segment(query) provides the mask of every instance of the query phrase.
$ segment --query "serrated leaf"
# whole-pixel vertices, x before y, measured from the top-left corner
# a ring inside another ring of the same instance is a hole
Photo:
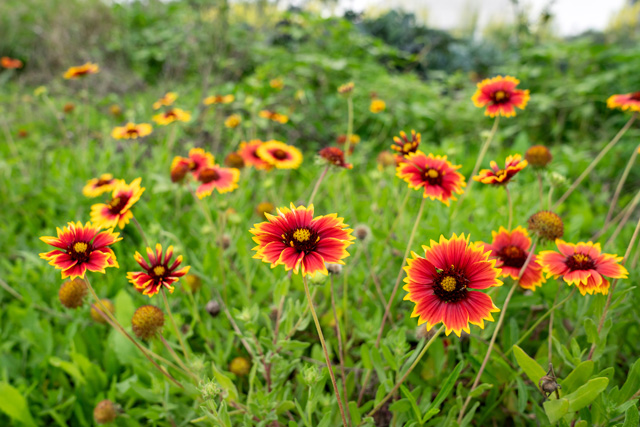
[[[536,385],[537,385],[542,377],[546,375],[546,371],[533,359],[529,356],[518,346],[513,345],[513,351],[514,355],[518,364],[523,370],[529,379]]]
[[[18,389],[5,382],[0,382],[0,410],[11,418],[29,426],[37,426],[30,412],[26,400]]]
[[[555,423],[565,415],[568,413],[570,405],[569,401],[563,398],[556,400],[552,400],[544,402],[543,406],[550,423],[553,424]]]

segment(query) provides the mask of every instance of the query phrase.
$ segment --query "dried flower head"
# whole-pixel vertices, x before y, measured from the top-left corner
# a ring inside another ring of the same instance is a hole
[[[243,157],[240,154],[236,152],[231,152],[233,153],[228,154],[224,161],[225,165],[232,168],[241,169],[245,166]]]
[[[83,279],[75,278],[76,279],[64,281],[59,290],[59,299],[62,305],[68,308],[74,309],[82,306],[84,302],[84,298],[87,294],[87,288],[86,283]]]
[[[328,164],[348,169],[352,169],[353,165],[345,162],[344,152],[340,149],[336,147],[328,147],[321,149],[318,153],[321,159],[325,161]]]
[[[94,419],[97,424],[104,424],[112,422],[116,419],[120,412],[120,407],[111,401],[109,400],[103,400],[98,403],[94,409]]]
[[[244,357],[236,357],[231,361],[229,366],[229,370],[237,376],[245,376],[249,373],[251,365],[248,359]]]
[[[528,229],[532,234],[536,235],[541,239],[545,239],[550,241],[554,241],[562,237],[564,233],[564,228],[562,219],[556,214],[550,211],[539,211],[531,216],[528,220]]]
[[[372,235],[372,233],[370,227],[365,224],[359,224],[354,227],[354,234],[357,239],[361,241],[365,241],[369,240]]]
[[[208,301],[205,308],[209,315],[213,317],[217,317],[221,309],[220,303],[216,300],[212,299],[212,300]]]
[[[342,273],[343,267],[341,264],[333,263],[325,263],[328,272],[332,275],[339,275]]]
[[[90,314],[93,320],[101,324],[105,324],[106,320],[97,312],[96,308],[102,311],[102,307],[98,304],[93,304],[91,309]],[[115,308],[112,302],[108,299],[101,299],[100,301],[109,312],[115,313]]]
[[[161,331],[164,324],[164,314],[158,307],[151,305],[145,305],[138,308],[135,312],[132,318],[132,330],[137,337],[143,340],[148,340],[152,338]]]
[[[381,152],[380,152],[377,157],[377,161],[378,167],[380,170],[384,169],[388,167],[396,166],[396,156],[390,152],[386,150]]]
[[[552,155],[549,149],[542,145],[534,145],[529,148],[525,153],[525,158],[532,167],[537,168],[543,168],[547,166],[552,160]]]
[[[63,107],[63,112],[66,114],[68,114],[74,111],[75,107],[76,106],[72,103],[66,103]]]

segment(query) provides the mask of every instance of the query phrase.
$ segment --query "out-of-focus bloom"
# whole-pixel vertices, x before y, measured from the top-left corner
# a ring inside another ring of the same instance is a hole
[[[386,108],[386,104],[383,100],[379,99],[373,99],[371,102],[369,109],[372,113],[376,114],[381,112],[385,110]]]
[[[87,270],[104,274],[107,267],[119,267],[114,252],[109,246],[121,240],[118,233],[114,233],[110,230],[100,232],[100,227],[87,223],[83,226],[80,222],[75,223],[69,222],[67,227],[62,229],[57,228],[57,237],[44,236],[39,238],[44,242],[58,249],[40,254],[40,258],[47,260],[49,264],[62,271],[62,279],[68,278],[73,279],[77,277],[83,278]]]
[[[360,136],[356,135],[357,134],[352,134],[350,138],[350,145],[357,145],[361,140]],[[340,135],[336,138],[336,142],[340,145],[344,145],[347,141],[347,135]]]
[[[66,79],[76,79],[84,77],[91,74],[95,74],[99,72],[99,66],[94,63],[88,62],[83,65],[74,67],[70,67],[64,74],[63,77]]]
[[[153,116],[152,119],[154,121],[159,125],[167,125],[172,123],[176,121],[188,122],[192,118],[190,113],[178,108],[174,108]]]
[[[171,179],[174,183],[182,181],[191,169],[193,163],[190,159],[178,156],[175,156],[172,162],[170,176],[171,174]]]
[[[178,97],[178,94],[174,92],[168,92],[162,97],[153,104],[153,109],[157,110],[161,108],[163,106],[170,106],[175,102]]]
[[[242,120],[241,116],[237,114],[232,114],[225,119],[224,123],[225,127],[233,129],[234,128],[235,128],[241,124]]]
[[[117,181],[111,174],[102,174],[99,178],[95,178],[88,180],[83,190],[83,195],[91,198],[99,196],[104,193],[111,191],[115,188]]]
[[[545,240],[554,241],[562,237],[564,232],[563,220],[556,214],[550,211],[539,211],[531,216],[528,220],[528,230],[533,234],[537,235],[540,239]]]
[[[189,159],[192,163],[191,166],[191,170],[194,177],[197,178],[199,174],[204,168],[211,167],[215,164],[215,160],[214,156],[210,153],[205,151],[201,148],[192,148],[189,152]]]
[[[539,262],[547,276],[557,278],[561,276],[568,285],[576,285],[582,294],[608,294],[610,283],[604,276],[611,278],[628,278],[628,271],[619,263],[624,259],[615,255],[601,253],[600,243],[582,242],[575,244],[568,243],[559,239],[555,241],[559,252],[551,251],[541,251],[539,257]]]
[[[200,183],[199,187],[196,190],[197,197],[201,199],[211,194],[215,188],[219,193],[222,194],[235,190],[238,186],[240,171],[235,168],[225,168],[215,165],[201,170],[197,178]]]
[[[339,167],[350,169],[352,169],[353,165],[345,162],[344,153],[342,150],[336,147],[327,147],[319,150],[319,156],[329,164]]]
[[[244,168],[245,163],[243,158],[240,154],[236,152],[232,152],[227,155],[224,161],[225,166],[227,166],[233,168],[240,169]]]
[[[441,236],[439,242],[431,241],[430,246],[422,246],[426,254],[423,258],[412,251],[412,258],[407,260],[405,284],[403,289],[409,293],[403,298],[416,304],[410,317],[419,317],[418,326],[426,323],[427,332],[435,325],[442,322],[448,336],[452,331],[460,337],[462,331],[470,333],[469,322],[484,329],[484,321],[494,321],[491,313],[500,311],[488,295],[478,291],[504,284],[498,278],[501,272],[496,266],[496,260],[489,260],[490,251],[485,251],[481,245],[469,243],[469,237],[465,238],[464,234],[459,236],[454,235],[448,240]]]
[[[490,164],[491,169],[484,169],[480,171],[478,175],[473,177],[474,180],[485,184],[502,185],[506,185],[516,174],[527,166],[528,164],[527,160],[522,160],[521,155],[517,154],[506,157],[504,169],[500,169],[495,161],[491,161]]]
[[[549,149],[542,145],[534,145],[527,150],[525,154],[525,158],[529,165],[535,168],[544,168],[550,163],[552,159],[552,155]]]
[[[256,151],[257,155],[263,160],[269,164],[279,169],[297,169],[302,162],[303,158],[302,153],[295,147],[276,140],[271,140],[260,144]]]
[[[355,85],[352,81],[342,85],[338,87],[338,93],[342,95],[348,95],[352,93],[355,87]]]
[[[69,114],[73,112],[75,108],[75,105],[72,103],[66,103],[63,107],[63,111],[65,114]]]
[[[378,154],[377,158],[378,168],[381,170],[393,166],[397,166],[396,157],[394,154],[389,151],[385,150]]]
[[[404,157],[408,155],[417,151],[419,146],[421,142],[421,134],[416,132],[415,130],[411,130],[411,138],[409,139],[404,131],[400,131],[399,136],[394,136],[393,140],[393,144],[391,145],[391,149],[397,152],[399,156],[395,159],[398,163],[403,161]]]
[[[237,376],[245,376],[249,373],[251,365],[247,359],[243,357],[236,357],[230,362],[229,367],[230,372],[231,372]]]
[[[448,206],[451,200],[457,200],[453,193],[459,194],[463,194],[463,189],[466,185],[464,177],[457,171],[462,165],[453,166],[447,159],[447,156],[435,156],[432,154],[426,155],[420,151],[407,155],[405,161],[398,166],[396,170],[397,176],[405,181],[409,184],[409,188],[419,189],[424,188],[423,198],[429,197],[432,200],[438,200]]]
[[[152,126],[147,123],[135,124],[130,122],[123,126],[119,127],[115,127],[112,132],[112,137],[116,139],[137,139],[151,134],[152,130]]]
[[[19,138],[25,138],[30,134],[24,129],[20,129],[17,134]]]
[[[21,60],[12,58],[5,56],[3,56],[0,60],[0,66],[6,69],[18,69],[23,67],[23,63]]]
[[[238,152],[242,157],[244,161],[245,165],[254,167],[257,169],[268,170],[274,167],[269,163],[264,160],[258,155],[257,150],[264,143],[260,140],[252,140],[248,142],[241,142]]]
[[[520,90],[515,87],[520,83],[518,79],[510,76],[498,76],[493,78],[484,80],[477,85],[477,90],[472,98],[474,105],[479,108],[486,107],[485,115],[492,117],[499,115],[506,117],[511,117],[516,115],[515,107],[522,109],[526,107],[530,97],[529,90]]]
[[[159,333],[161,333],[164,323],[164,314],[158,307],[151,305],[145,305],[137,308],[131,320],[133,333],[139,338],[143,340],[148,340],[155,337]]]
[[[91,219],[93,223],[101,227],[107,228],[111,228],[118,225],[121,230],[128,224],[133,216],[131,209],[134,204],[138,201],[146,188],[140,186],[142,178],[138,178],[128,184],[123,180],[118,180],[112,194],[112,198],[107,204],[94,204],[91,208]]]
[[[119,116],[122,114],[122,110],[121,107],[115,104],[114,104],[109,107],[109,112],[114,116]]]
[[[34,91],[34,95],[37,96],[46,95],[48,90],[46,86],[38,86]]]
[[[623,111],[631,111],[636,112],[640,111],[640,91],[626,94],[618,94],[610,96],[607,101],[607,107],[611,109],[617,108]]]
[[[226,95],[215,95],[207,97],[203,100],[203,104],[209,106],[209,105],[222,104],[227,104],[231,103],[235,100],[235,96],[232,94],[228,94]]]
[[[284,86],[284,82],[282,78],[278,78],[270,80],[270,87],[277,90],[281,90]]]
[[[349,255],[346,249],[355,239],[347,225],[335,214],[313,217],[314,212],[313,205],[306,207],[302,206],[296,207],[291,203],[291,209],[283,207],[278,209],[278,215],[274,216],[265,212],[267,221],[257,224],[249,231],[254,235],[253,239],[258,245],[252,249],[256,251],[255,258],[271,264],[272,269],[278,265],[284,265],[286,271],[293,270],[296,275],[301,268],[303,276],[319,272],[328,275],[325,263],[332,263],[345,264],[342,260]]]
[[[83,305],[84,301],[84,298],[88,292],[86,282],[82,279],[77,278],[65,281],[61,286],[59,290],[59,299],[62,305],[68,308],[75,309]]]
[[[94,419],[97,424],[104,424],[112,422],[117,418],[119,412],[119,408],[114,403],[109,400],[104,400],[99,402],[94,409]]]
[[[372,234],[370,227],[365,224],[358,224],[354,229],[354,234],[358,240],[363,241],[367,241],[371,238]]]
[[[484,244],[484,249],[491,251],[490,258],[496,260],[495,266],[502,269],[501,277],[510,277],[514,280],[518,279],[520,271],[529,255],[529,251],[532,242],[525,228],[518,227],[510,232],[501,226],[498,232],[493,231],[492,236],[493,240],[491,244]],[[542,286],[545,280],[542,274],[542,269],[538,263],[536,255],[532,255],[531,259],[519,282],[520,286],[525,289],[535,290],[536,286]]]
[[[287,123],[289,119],[286,115],[271,111],[267,110],[262,110],[259,112],[259,116],[263,118],[283,124]]]
[[[266,218],[265,214],[267,213],[271,214],[275,209],[275,207],[272,203],[268,202],[261,202],[257,205],[256,210],[256,214],[257,212],[258,216]]]
[[[100,304],[95,304],[90,311],[91,318],[98,323],[102,324],[106,324],[107,322],[101,314],[97,310],[103,311]],[[100,299],[101,302],[110,313],[115,313],[115,308],[112,302],[108,299]],[[104,316],[107,316],[106,312]]]
[[[185,276],[185,280],[186,286],[191,293],[196,293],[202,286],[202,281],[199,276],[192,274],[188,274]]]
[[[183,259],[182,255],[178,256],[172,264],[171,259],[173,256],[173,246],[169,246],[163,257],[163,250],[161,244],[156,244],[154,252],[151,248],[147,248],[146,251],[149,262],[147,262],[139,252],[135,253],[134,258],[145,271],[143,272],[131,272],[127,273],[128,280],[144,295],[151,297],[159,292],[163,287],[173,293],[174,289],[171,285],[179,280],[179,278],[187,274],[190,268],[190,265],[177,270]]]

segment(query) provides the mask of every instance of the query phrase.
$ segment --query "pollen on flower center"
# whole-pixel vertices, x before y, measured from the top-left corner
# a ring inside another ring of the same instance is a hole
[[[311,234],[310,234],[309,230],[305,229],[297,229],[293,234],[293,238],[299,242],[304,242],[310,239]]]
[[[156,276],[163,276],[166,270],[164,266],[160,265],[153,267],[153,271]]]
[[[438,171],[434,169],[430,169],[427,171],[427,175],[432,178],[437,178],[439,175]]]
[[[86,243],[82,242],[78,242],[74,244],[73,248],[76,253],[84,253],[88,249],[88,245]]]
[[[494,96],[496,101],[500,101],[504,100],[507,96],[505,92],[503,91],[497,91]]]
[[[594,268],[595,264],[589,255],[580,253],[577,253],[567,258],[566,263],[567,267],[572,271],[577,270],[588,270]]]
[[[587,255],[581,254],[577,254],[573,255],[574,260],[579,263],[582,263],[590,259],[589,258]]]
[[[445,276],[442,280],[440,284],[443,289],[448,292],[455,290],[457,282],[456,282],[455,278],[450,276]]]
[[[110,201],[108,205],[109,210],[113,213],[115,214],[119,214],[126,205],[128,203],[129,197],[116,197]]]

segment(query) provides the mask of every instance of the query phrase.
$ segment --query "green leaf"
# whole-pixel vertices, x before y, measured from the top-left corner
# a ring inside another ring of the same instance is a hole
[[[604,390],[605,390],[609,382],[608,378],[594,378],[579,388],[574,392],[564,397],[570,404],[569,410],[572,412],[578,411],[589,404]]]
[[[513,345],[513,351],[514,355],[518,364],[523,370],[530,380],[536,385],[537,385],[542,377],[546,375],[546,371],[533,359],[526,354],[519,346]]]
[[[622,427],[636,427],[640,425],[640,415],[637,406],[636,407],[635,405],[628,408],[625,415],[625,419]]]
[[[434,400],[429,406],[428,409],[435,408],[439,407],[442,403],[448,396],[452,390],[458,378],[460,373],[464,366],[463,361],[459,362],[451,373],[440,387],[440,391]]]
[[[598,336],[597,327],[595,323],[592,318],[586,317],[588,318],[585,318],[583,323],[586,335],[587,335],[587,341],[592,344],[596,343],[597,345],[598,340]]]
[[[563,393],[566,394],[570,393],[574,391],[581,385],[585,384],[591,376],[593,372],[594,368],[594,361],[588,360],[581,363],[564,379],[560,381],[562,388]]]
[[[544,402],[543,406],[550,423],[553,424],[555,423],[565,415],[568,413],[570,405],[569,401],[563,398],[556,400],[552,400]]]
[[[227,393],[227,399],[235,401],[238,397],[237,389],[235,385],[231,379],[216,368],[215,363],[212,363],[212,371],[215,378],[223,390],[224,389]]]
[[[517,406],[518,412],[523,413],[525,411],[528,399],[528,391],[526,385],[519,375],[516,380],[518,395],[518,399]]]
[[[361,359],[363,364],[364,368],[370,370],[373,368],[373,364],[372,364],[370,355],[369,348],[366,344],[363,344],[360,348]]]
[[[395,358],[389,349],[386,345],[382,344],[380,348],[384,357],[384,358],[389,366],[393,371],[397,371],[398,369],[398,365]]]
[[[638,359],[633,365],[629,371],[627,378],[618,395],[617,402],[615,402],[619,405],[623,403],[632,397],[640,388],[640,359]]]
[[[361,421],[361,416],[360,412],[358,408],[357,402],[351,400],[348,404],[349,408],[349,412],[351,416],[352,424],[355,426],[360,425]]]
[[[440,411],[440,409],[438,408],[430,408],[424,415],[421,422],[422,422],[423,425],[425,423],[434,416],[438,414]]]
[[[131,320],[136,308],[132,298],[129,292],[123,288],[118,293],[115,298],[114,302],[115,310],[115,316],[122,326],[126,327],[131,325]]]
[[[486,383],[478,385],[471,393],[470,391],[470,396],[473,398],[477,397],[484,393],[485,391],[490,389],[493,388],[493,384],[489,384]]]
[[[296,404],[292,401],[288,400],[284,401],[283,401],[278,404],[275,410],[276,414],[280,414],[290,410],[294,408]]]
[[[73,378],[79,385],[85,385],[86,381],[80,370],[77,365],[54,356],[49,358],[49,362],[52,366],[60,368]]]
[[[12,419],[30,426],[37,426],[29,410],[26,399],[22,395],[20,391],[9,384],[5,382],[0,382],[0,410],[10,417]]]
[[[371,352],[370,352],[373,365],[375,369],[381,384],[386,383],[387,377],[385,370],[385,365],[382,360],[382,358],[378,349],[374,347],[375,348],[371,348]]]

